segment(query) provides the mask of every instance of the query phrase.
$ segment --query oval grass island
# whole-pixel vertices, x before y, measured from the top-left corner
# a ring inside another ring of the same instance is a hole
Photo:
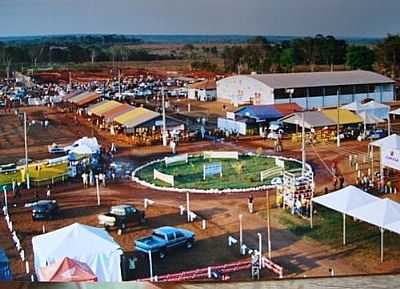
[[[137,182],[145,186],[160,190],[183,192],[212,193],[233,192],[241,192],[263,190],[276,187],[271,182],[272,179],[283,175],[283,169],[287,171],[295,171],[301,169],[302,165],[300,161],[288,158],[264,155],[258,155],[253,153],[241,154],[237,152],[204,152],[199,154],[185,154],[152,161],[141,166],[135,169],[133,173],[132,179]],[[306,163],[306,169],[311,170],[310,166]]]

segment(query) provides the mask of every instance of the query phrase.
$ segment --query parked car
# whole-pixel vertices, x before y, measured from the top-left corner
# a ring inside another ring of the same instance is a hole
[[[32,209],[32,220],[47,220],[55,218],[58,215],[59,211],[59,207],[56,201],[57,200],[40,200],[33,204]]]
[[[146,237],[135,241],[135,246],[137,250],[146,253],[150,251],[152,254],[157,252],[161,260],[166,257],[167,252],[178,247],[184,247],[188,249],[191,249],[195,241],[195,234],[191,231],[179,228],[167,226],[165,226],[154,230],[152,234]]]
[[[130,224],[136,225],[145,223],[145,216],[144,212],[136,208],[132,205],[128,204],[123,204],[125,205],[112,206],[108,213],[98,215],[98,220],[100,225],[103,225],[107,229],[114,227],[116,227],[122,231],[126,229]]]

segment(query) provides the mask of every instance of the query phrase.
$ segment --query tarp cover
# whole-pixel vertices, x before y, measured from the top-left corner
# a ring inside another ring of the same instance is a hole
[[[94,137],[92,138],[84,137],[76,141],[70,146],[65,147],[64,150],[69,152],[70,154],[75,153],[73,154],[84,155],[90,155],[98,153],[100,150],[100,146],[98,143],[96,138]]]
[[[337,109],[325,109],[321,111],[326,117],[330,118],[333,122],[337,123],[338,121],[338,116],[339,118],[339,123],[340,125],[353,124],[360,123],[364,121],[356,114],[348,110],[343,109],[339,109],[339,114]]]
[[[382,149],[400,149],[400,136],[396,134],[392,134],[392,135],[386,137],[372,142],[371,141],[370,145],[379,147]]]
[[[140,107],[135,109],[121,115],[115,118],[115,122],[116,122],[122,125],[123,127],[128,128],[132,128],[136,127],[157,117],[161,114],[158,113],[145,108]]]
[[[87,264],[79,261],[66,257],[64,259],[48,266],[40,268],[40,273],[38,276],[39,281],[52,282],[83,282],[98,281],[96,276]]]
[[[318,111],[307,111],[305,112],[304,113],[304,125],[306,128],[310,128],[327,127],[336,125],[337,124],[323,114],[322,112]],[[301,127],[303,122],[302,115],[302,113],[295,113],[293,114],[281,119],[282,122],[292,124],[298,125]]]
[[[237,110],[235,113],[237,116],[244,117],[252,118],[258,121],[276,120],[280,118],[288,115],[295,112],[301,111],[302,109],[300,106],[294,103],[286,103],[288,104],[283,104],[261,105],[253,105],[247,106]]]
[[[85,225],[76,223],[51,232],[33,237],[32,241],[34,257],[35,272],[40,275],[40,268],[46,266],[53,264],[67,257],[86,263],[96,275],[99,281],[118,282],[122,281],[120,266],[120,256],[122,252],[119,245],[113,239],[103,228],[97,228]]]

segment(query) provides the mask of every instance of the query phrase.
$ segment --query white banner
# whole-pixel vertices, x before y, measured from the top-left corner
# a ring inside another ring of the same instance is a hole
[[[222,177],[222,164],[218,162],[219,163],[204,164],[203,167],[203,180],[205,180],[207,176],[219,175],[218,174]]]
[[[186,153],[187,154],[183,154],[171,157],[165,157],[165,164],[167,167],[170,163],[171,164],[178,162],[188,162],[188,154]]]
[[[207,151],[203,152],[204,159],[208,158],[213,159],[239,159],[239,153],[236,151]]]
[[[158,171],[159,170],[153,169],[154,179],[157,179],[172,185],[173,187],[174,185],[174,176],[172,175],[165,174]]]
[[[381,153],[381,158],[383,166],[389,167],[395,169],[400,170],[400,150],[392,149],[383,149]]]
[[[271,168],[267,170],[265,170],[260,172],[260,180],[263,181],[268,178],[270,177],[281,176],[283,173],[283,169],[279,167],[273,167],[275,168]]]
[[[246,129],[247,127],[245,122],[236,121],[231,119],[225,118],[218,118],[217,121],[217,127],[222,130],[229,131],[230,133],[237,132],[242,135],[246,135]]]
[[[278,159],[280,158],[275,158],[275,165],[283,169],[285,168],[285,165],[284,160]]]

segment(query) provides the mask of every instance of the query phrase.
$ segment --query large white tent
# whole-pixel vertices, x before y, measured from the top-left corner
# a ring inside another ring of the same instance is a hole
[[[385,166],[390,167],[394,169],[400,170],[400,136],[396,134],[393,134],[383,138],[370,143],[369,147],[371,151],[372,160],[372,164],[374,164],[373,155],[374,157],[374,147],[380,147],[380,167],[381,181],[383,181],[383,169]],[[372,170],[372,177],[374,174]],[[373,165],[372,168],[373,170]]]
[[[379,227],[381,234],[381,260],[383,263],[383,236],[384,230],[389,230],[398,234],[400,234],[400,204],[389,199],[382,199],[369,194],[353,186],[348,186],[348,187],[329,194],[314,198],[312,201],[319,204],[339,212],[343,214],[343,244],[346,244],[346,214],[357,219]]]
[[[120,266],[120,255],[123,253],[120,247],[104,229],[75,223],[55,231],[33,237],[32,240],[34,256],[34,264],[36,273],[39,274],[40,268],[45,266],[50,265],[67,257],[86,263],[96,275],[99,281],[116,282],[122,281]]]

